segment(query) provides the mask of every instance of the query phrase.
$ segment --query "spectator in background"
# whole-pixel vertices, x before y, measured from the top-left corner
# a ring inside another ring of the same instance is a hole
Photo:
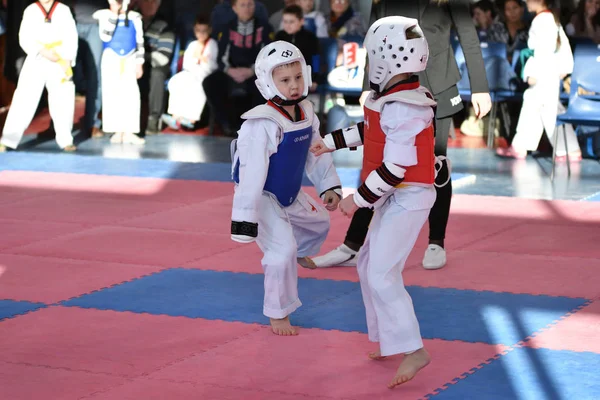
[[[275,40],[285,41],[294,44],[300,50],[308,65],[312,65],[312,79],[313,81],[311,89],[312,91],[316,90],[317,82],[320,81],[319,73],[319,43],[317,38],[314,34],[303,27],[304,21],[302,10],[298,5],[287,6],[283,11],[283,30],[276,33]]]
[[[527,157],[527,152],[536,150],[545,130],[551,144],[553,134],[557,134],[556,127],[556,121],[559,108],[559,87],[561,79],[573,71],[573,55],[566,35],[558,19],[552,11],[552,0],[528,0],[527,5],[528,9],[536,15],[532,22],[529,34],[528,47],[532,52],[532,56],[528,58],[523,69],[523,78],[529,85],[523,96],[523,103],[515,135],[510,148],[498,148],[496,152],[499,156],[521,159]],[[572,130],[567,132],[567,145],[571,161],[580,161],[582,157],[576,136]],[[566,158],[565,145],[562,136],[559,134],[556,151],[557,157]]]
[[[297,3],[302,9],[304,17],[304,28],[308,31],[313,33],[319,38],[326,38],[329,36],[327,28],[327,23],[324,16],[320,11],[316,10],[315,11],[314,0],[298,0]]]
[[[270,42],[272,35],[272,30],[269,24],[255,17],[255,5],[254,0],[231,0],[234,17],[229,22],[217,35],[219,47],[219,69],[205,79],[203,85],[209,104],[216,120],[220,125],[226,135],[233,136],[240,125],[239,116],[247,110],[263,102],[263,98],[255,84],[254,62],[261,48]],[[231,94],[245,99],[243,106],[238,109],[229,105]],[[228,116],[228,111],[234,111],[233,119]]]
[[[520,50],[527,47],[528,33],[529,28],[523,20],[524,12],[524,4],[519,0],[505,0],[504,2],[501,21],[493,23],[488,30],[488,41],[493,42],[505,43],[507,46],[507,60],[512,63],[512,57],[515,50]]]
[[[480,0],[475,3],[471,6],[471,10],[473,17],[473,19],[480,41],[485,41],[487,37],[487,32],[490,27],[494,22],[496,15],[494,4],[491,0]]]
[[[101,62],[102,84],[102,100],[103,130],[108,133],[114,133],[110,140],[113,143],[144,144],[145,140],[136,135],[140,132],[140,111],[141,105],[138,81],[143,75],[144,53],[143,25],[141,15],[134,11],[128,11],[128,0],[109,0],[110,8],[97,11],[93,17],[99,21],[100,37],[105,46]]]
[[[165,110],[165,82],[170,76],[170,65],[173,55],[175,43],[175,34],[167,22],[157,14],[162,0],[138,0],[138,6],[142,17],[144,29],[145,60],[144,67],[144,73],[139,83],[143,99],[147,98],[148,110],[147,124],[145,130],[145,134],[159,134],[159,121]]]
[[[196,40],[191,42],[186,49],[183,60],[183,70],[175,75],[169,80],[168,87],[170,93],[168,115],[163,115],[163,121],[173,129],[179,129],[183,126],[192,130],[200,118],[206,103],[206,97],[202,84],[204,79],[218,68],[217,58],[218,54],[218,46],[216,41],[210,37],[211,31],[209,17],[200,14],[196,19],[194,30]]]
[[[588,38],[594,40],[596,43],[600,43],[600,0],[580,0],[575,13],[572,17],[570,22],[566,27],[566,33],[569,37],[580,38]]]
[[[72,79],[73,74],[72,69],[75,63],[78,41],[76,26],[71,12],[66,5],[50,0],[41,0],[27,7],[24,12],[19,32],[19,44],[27,55],[18,82],[7,117],[0,143],[0,153],[9,148],[16,149],[23,135],[33,118],[44,88],[48,89],[49,109],[54,126],[58,146],[65,151],[75,151],[72,134],[75,100],[75,89]]]
[[[236,14],[233,8],[234,1],[228,0],[221,0],[213,9],[211,15],[211,24],[213,31],[213,38],[218,39],[216,35],[220,32],[227,29],[227,26],[232,19],[236,18]],[[269,18],[267,10],[263,3],[259,1],[255,1],[255,6],[254,17],[259,20],[263,24],[269,24]]]
[[[275,32],[279,31],[283,29],[283,12],[285,8],[297,4],[297,0],[283,0],[284,7],[273,13],[269,18],[269,23]],[[310,60],[307,59],[307,63],[310,64]]]
[[[106,0],[76,0],[73,5],[79,38],[79,50],[77,55],[76,78],[75,83],[78,88],[85,92],[86,100],[83,129],[87,133],[94,138],[102,137],[103,133],[100,128],[101,122],[99,115],[102,103],[101,84],[101,59],[103,48],[103,44],[100,39],[98,23],[93,17],[93,13],[106,7]]]
[[[330,16],[328,23],[328,28],[329,36],[333,38],[343,39],[344,36],[357,36],[364,37],[366,33],[365,25],[359,14],[351,7],[350,0],[330,0],[330,5],[331,9]]]

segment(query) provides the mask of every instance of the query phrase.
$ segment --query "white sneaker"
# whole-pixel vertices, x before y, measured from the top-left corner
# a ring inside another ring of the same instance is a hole
[[[338,266],[357,266],[357,262],[358,252],[351,249],[343,243],[342,245],[322,256],[311,259],[318,268],[322,268]]]
[[[115,133],[111,136],[110,141],[110,143],[114,144],[118,144],[123,143],[123,133]]]
[[[145,139],[140,137],[133,133],[129,132],[123,134],[123,138],[122,140],[124,144],[143,144],[145,143]]]
[[[442,268],[446,265],[446,253],[445,249],[438,245],[434,244],[430,244],[425,252],[422,264],[425,269],[430,270],[434,270]]]

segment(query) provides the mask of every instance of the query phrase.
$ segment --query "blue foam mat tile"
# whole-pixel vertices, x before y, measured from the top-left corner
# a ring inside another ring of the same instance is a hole
[[[46,305],[42,303],[35,303],[26,301],[6,300],[0,300],[0,321],[4,319],[9,318],[20,315],[46,307]]]
[[[251,323],[268,323],[262,312],[263,290],[263,275],[176,268],[167,270],[66,301],[61,303],[68,306],[138,312]],[[587,301],[584,299],[450,289],[415,287],[407,288],[413,299],[423,338],[430,339],[459,340],[469,342],[511,345],[521,341]],[[324,329],[367,333],[366,324],[360,288],[358,282],[310,279],[299,279],[299,295],[303,305],[293,315],[294,322],[300,326]]]
[[[542,349],[518,348],[501,357],[435,395],[429,397],[438,400],[460,400],[469,399],[504,400],[508,399],[531,400],[559,399],[596,400],[600,398],[600,381],[597,376],[600,369],[600,354]]]

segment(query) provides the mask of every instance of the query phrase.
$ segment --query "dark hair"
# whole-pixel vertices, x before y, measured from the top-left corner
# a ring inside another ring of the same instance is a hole
[[[575,22],[574,26],[576,31],[576,34],[580,34],[584,32],[585,26],[585,14],[586,0],[580,0],[575,13]],[[592,19],[592,24],[597,28],[600,24],[600,10]]]
[[[297,5],[292,5],[285,7],[283,10],[283,15],[288,14],[296,16],[299,20],[303,19],[303,12],[301,7]]]
[[[478,8],[485,12],[491,12],[492,19],[496,17],[496,11],[493,2],[489,0],[481,0],[471,5],[471,12],[472,12],[477,8]]]
[[[204,14],[198,14],[195,19],[194,24],[195,25],[205,25],[210,26],[210,18],[208,15]]]

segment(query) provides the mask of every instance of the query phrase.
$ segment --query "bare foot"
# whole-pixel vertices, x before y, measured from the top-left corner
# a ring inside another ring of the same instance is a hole
[[[370,359],[378,361],[387,358],[386,356],[382,356],[379,350],[374,352],[370,352],[368,355],[368,356]]]
[[[429,364],[431,359],[424,347],[411,354],[405,355],[393,379],[388,385],[390,389],[407,382],[414,378],[414,377],[418,372]]]
[[[276,319],[270,318],[270,321],[272,328],[273,333],[277,335],[284,336],[293,336],[298,334],[296,328],[292,327],[290,322],[289,317],[286,317],[282,319]]]
[[[317,266],[311,258],[307,257],[303,257],[301,258],[297,258],[297,261],[299,265],[305,268],[310,269],[315,269],[318,267]]]

